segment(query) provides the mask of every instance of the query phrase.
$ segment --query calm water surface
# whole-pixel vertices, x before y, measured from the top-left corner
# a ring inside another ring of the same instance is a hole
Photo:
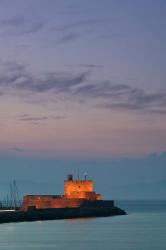
[[[61,250],[65,249],[70,250],[96,250],[100,249],[105,250],[119,250],[123,249],[132,250],[166,250],[166,201],[120,201],[115,203],[128,212],[127,216],[121,216],[102,218],[86,219],[63,220],[40,222],[28,222],[20,223],[0,224],[0,250],[17,250],[21,249],[26,250],[43,250],[56,249]]]

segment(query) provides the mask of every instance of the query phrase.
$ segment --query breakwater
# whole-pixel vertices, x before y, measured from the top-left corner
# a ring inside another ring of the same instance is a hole
[[[117,207],[112,207],[114,208],[63,208],[43,209],[30,209],[26,212],[22,211],[17,211],[11,212],[9,211],[0,213],[0,223],[20,222],[31,221],[39,221],[50,220],[65,219],[76,218],[97,217],[115,216],[118,215],[125,215],[126,213],[125,211]]]

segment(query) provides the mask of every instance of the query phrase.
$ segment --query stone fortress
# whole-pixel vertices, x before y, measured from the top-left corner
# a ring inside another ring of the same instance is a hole
[[[64,194],[62,195],[28,195],[24,196],[23,201],[21,208],[21,211],[26,211],[30,209],[40,209],[61,208],[69,208],[90,207],[96,207],[100,206],[113,207],[115,202],[111,200],[107,201],[102,200],[102,199],[101,195],[96,193],[94,190],[93,185],[93,181],[91,180],[87,180],[87,176],[85,173],[85,179],[83,180],[74,180],[72,175],[68,175],[68,179],[64,181]]]

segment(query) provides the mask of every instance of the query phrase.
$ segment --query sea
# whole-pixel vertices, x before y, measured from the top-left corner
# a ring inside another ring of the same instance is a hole
[[[0,250],[70,250],[146,250],[166,250],[166,201],[115,201],[116,205],[126,210],[127,214],[128,215],[120,216],[96,218],[80,219],[73,219],[49,221],[28,222],[16,223],[0,224]]]

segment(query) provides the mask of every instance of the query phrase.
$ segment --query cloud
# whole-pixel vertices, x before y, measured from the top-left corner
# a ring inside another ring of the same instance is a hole
[[[4,31],[7,32],[8,35],[20,35],[36,33],[43,29],[45,25],[45,22],[40,20],[34,20],[28,19],[22,16],[18,16],[14,17],[4,20],[0,23],[2,28],[4,28]]]
[[[113,84],[109,82],[104,82],[106,83],[99,84],[93,85],[95,84],[84,85],[86,86],[81,86],[76,90],[75,94],[81,95],[83,97],[94,99],[100,99],[104,101],[104,103],[100,103],[100,104],[96,106],[109,109],[111,109],[128,110],[133,111],[146,111],[150,112],[155,113],[165,114],[166,110],[166,91],[159,92],[153,93],[147,93],[143,90],[141,89],[135,88],[131,86],[123,84]]]
[[[158,114],[156,113],[166,115],[166,108],[165,110],[163,109],[158,109],[150,111],[155,114]]]
[[[49,117],[43,116],[41,117],[28,117],[20,118],[21,121],[41,121],[49,119]]]
[[[108,81],[109,82],[106,82],[98,84],[90,84],[77,88],[76,93],[77,94],[84,96],[88,96],[94,98],[103,98],[108,99],[113,98],[119,96],[126,96],[137,91],[139,92],[140,90],[135,89],[130,87],[130,86],[122,84],[113,84]]]
[[[102,25],[104,21],[105,20],[97,19],[88,19],[86,20],[80,20],[76,22],[74,22],[67,24],[63,25],[59,25],[53,28],[56,29],[54,30],[60,31],[62,32],[67,31],[67,32],[74,29],[79,28],[80,31],[80,27],[84,28],[83,27],[89,28],[91,26],[95,26],[99,27],[99,25]]]
[[[51,116],[52,119],[59,120],[66,119],[68,117],[64,116],[58,115],[60,116]]]
[[[107,104],[103,106],[107,108],[121,109],[126,110],[124,109],[131,110],[142,110],[149,111],[153,113],[157,113],[164,114],[163,110],[164,111],[166,111],[166,92],[160,93],[154,93],[148,94],[142,91],[138,91],[138,95],[131,91],[126,101],[119,101],[107,103]]]
[[[70,42],[75,40],[79,38],[81,36],[77,33],[69,33],[63,36],[59,39],[57,41],[58,44],[62,44]]]
[[[10,150],[18,152],[22,152],[24,150],[21,148],[15,147],[11,147],[13,148],[10,148]]]
[[[103,68],[104,66],[103,65],[95,64],[91,64],[81,63],[83,64],[78,64],[74,65],[70,64],[72,65],[65,65],[69,67],[74,67],[87,68],[92,69],[99,68]]]
[[[156,113],[166,115],[166,90],[149,93],[142,89],[134,87],[130,85],[124,84],[116,84],[109,81],[92,83],[86,83],[90,80],[89,77],[91,70],[80,73],[58,72],[54,72],[46,74],[41,76],[35,75],[28,71],[28,69],[23,65],[15,63],[8,63],[2,64],[1,62],[0,69],[0,93],[2,90],[2,94],[8,93],[10,94],[11,90],[15,92],[13,93],[18,96],[22,93],[25,95],[29,94],[30,101],[37,93],[40,96],[46,94],[48,94],[44,96],[47,98],[52,97],[56,97],[60,94],[67,94],[71,97],[73,101],[79,102],[80,99],[85,102],[86,101],[90,101],[91,103],[95,103],[95,107],[118,110],[137,111]],[[22,117],[22,120],[30,120],[30,117]],[[46,119],[46,117],[39,117],[40,121]]]
[[[66,116],[60,115],[58,115],[54,116],[55,115],[47,116],[31,116],[27,114],[22,114],[24,115],[20,115],[16,117],[21,121],[35,122],[37,123],[32,123],[36,125],[37,124],[38,124],[37,122],[42,121],[49,120],[47,119],[59,120],[66,119]]]
[[[61,37],[58,39],[56,39],[56,43],[58,44],[62,44],[66,43],[71,42],[79,38],[84,35],[89,34],[91,35],[96,27],[98,30],[101,25],[101,28],[104,21],[103,20],[95,19],[89,19],[87,20],[80,20],[76,22],[54,26],[54,27],[50,29]]]
[[[104,66],[103,65],[93,64],[80,64],[77,66],[81,67],[94,68],[103,68]]]
[[[18,91],[28,91],[36,93],[44,93],[49,91],[53,91],[57,93],[64,92],[70,92],[71,88],[72,88],[80,84],[85,81],[85,80],[89,74],[89,71],[87,72],[80,73],[75,75],[67,73],[58,73],[60,72],[52,73],[48,73],[41,77],[37,76],[34,75],[29,72],[28,71],[24,65],[22,65],[14,63],[6,63],[8,64],[4,64],[1,70],[0,81],[0,87],[3,88],[14,89]]]
[[[93,19],[83,20],[79,20],[76,22],[60,24],[55,25],[53,19],[51,24],[47,20],[34,18],[28,18],[24,16],[20,15],[16,16],[14,16],[3,20],[0,22],[1,32],[4,36],[4,34],[10,36],[20,36],[37,33],[41,31],[45,28],[45,32],[49,32],[49,36],[51,35],[52,38],[55,44],[63,44],[71,42],[79,38],[81,37],[79,36],[85,35],[89,33],[91,35],[96,27],[97,29],[101,26],[102,27],[103,20]]]

